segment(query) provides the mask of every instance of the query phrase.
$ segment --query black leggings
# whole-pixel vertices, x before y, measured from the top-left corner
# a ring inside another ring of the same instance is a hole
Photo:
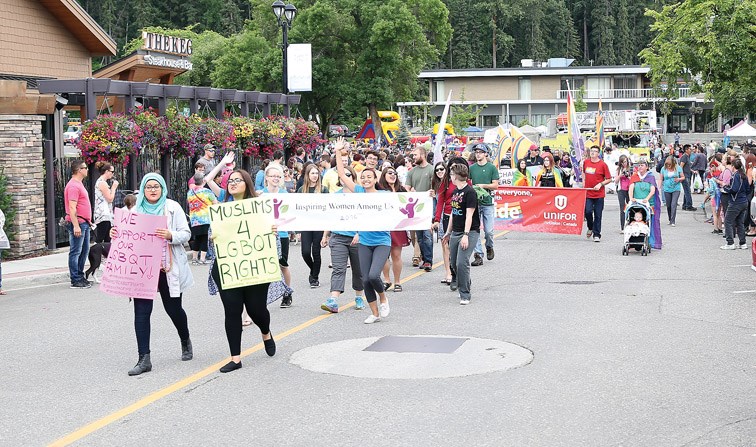
[[[318,280],[321,268],[321,248],[320,243],[323,235],[323,231],[303,231],[301,234],[301,248],[302,258],[310,269],[310,280]]]
[[[389,246],[367,246],[360,243],[358,246],[358,253],[364,289],[365,297],[369,303],[377,301],[377,293],[384,293],[383,283],[381,279],[381,275],[383,267],[388,259],[391,247]]]
[[[159,277],[158,288],[164,308],[176,328],[181,340],[188,340],[190,336],[188,328],[187,316],[182,306],[182,296],[176,297],[171,297],[170,295],[165,272],[161,272]],[[150,354],[150,335],[151,329],[150,318],[153,308],[154,300],[146,299],[134,298],[134,312],[135,314],[134,323],[139,355]]]
[[[242,323],[241,318],[244,306],[252,320],[259,328],[262,334],[268,334],[270,330],[270,316],[267,306],[267,298],[269,283],[248,286],[226,290],[222,289],[217,265],[214,261],[212,269],[212,276],[218,287],[225,312],[225,329],[231,356],[238,356],[241,352]]]

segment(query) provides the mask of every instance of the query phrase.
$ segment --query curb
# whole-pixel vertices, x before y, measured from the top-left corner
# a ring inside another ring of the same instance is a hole
[[[31,272],[23,276],[8,278],[3,278],[3,290],[9,292],[16,290],[22,290],[33,287],[60,284],[65,284],[70,282],[70,277],[66,268],[66,271],[40,274],[35,275]]]

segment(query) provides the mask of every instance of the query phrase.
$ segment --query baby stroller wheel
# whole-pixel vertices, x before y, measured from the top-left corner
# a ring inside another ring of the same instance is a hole
[[[622,251],[622,255],[625,256],[629,255],[628,254],[628,251],[626,247],[623,247]]]
[[[641,250],[641,256],[647,256],[647,251],[645,247]]]

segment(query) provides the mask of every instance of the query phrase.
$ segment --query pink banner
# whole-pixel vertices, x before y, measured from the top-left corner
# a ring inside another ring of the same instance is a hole
[[[114,227],[116,231],[111,243],[111,247],[107,261],[105,265],[100,290],[110,295],[149,299],[154,299],[156,292],[164,249],[167,244],[165,239],[156,235],[154,230],[167,227],[167,217],[131,213],[123,209],[115,209],[114,218]]]

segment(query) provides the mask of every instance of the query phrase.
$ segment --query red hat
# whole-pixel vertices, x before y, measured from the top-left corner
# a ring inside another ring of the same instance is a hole
[[[539,150],[538,145],[534,144],[532,144],[529,149],[530,150]]]

